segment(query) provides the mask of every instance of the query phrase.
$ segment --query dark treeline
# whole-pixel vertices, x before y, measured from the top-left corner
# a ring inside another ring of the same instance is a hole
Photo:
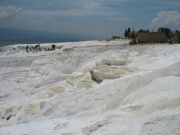
[[[146,33],[146,38],[149,38],[149,40],[153,37],[149,35],[159,36],[157,35],[161,33],[165,34],[166,38],[168,39],[168,43],[180,43],[180,30],[172,30],[169,28],[161,27],[159,28],[155,31],[151,31],[148,29],[142,29],[136,30],[130,28],[130,27],[126,29],[125,28],[124,35],[123,37],[117,36],[113,36],[109,39],[107,39],[107,41],[112,40],[121,39],[123,38],[136,40],[136,39],[140,33],[143,34],[141,33]],[[161,37],[156,37],[159,38]]]
[[[130,26],[129,28],[125,29],[124,33],[124,37],[127,38],[131,39],[135,38],[138,33],[142,33],[157,32],[164,32],[168,38],[172,38],[173,37],[179,32],[180,32],[179,30],[174,30],[174,31],[169,28],[165,28],[161,27],[156,30],[158,31],[150,31],[149,29],[145,30],[144,29],[140,29],[136,31],[135,30],[131,30]]]
[[[20,46],[18,46],[18,49],[25,50],[27,52],[33,52],[34,53],[42,51],[53,51],[57,49],[61,49],[63,47],[61,46],[57,46],[53,44],[54,45],[48,46],[44,46],[36,45],[32,46],[34,45]],[[16,49],[15,47],[14,49]]]

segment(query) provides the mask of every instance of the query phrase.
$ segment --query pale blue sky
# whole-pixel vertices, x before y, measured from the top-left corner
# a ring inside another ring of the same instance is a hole
[[[155,29],[159,27],[168,27],[176,29],[180,29],[180,0],[0,0],[0,27],[23,29],[38,30],[48,31],[53,32],[81,34],[109,37],[109,36],[123,34],[125,28],[130,27],[137,29],[142,28]]]

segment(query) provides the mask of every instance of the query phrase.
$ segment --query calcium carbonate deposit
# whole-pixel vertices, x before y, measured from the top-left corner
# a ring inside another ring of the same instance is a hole
[[[151,44],[130,46],[128,40],[116,40],[114,41],[91,41],[67,43],[58,43],[54,44],[59,49],[54,49],[50,50],[42,49],[35,51],[24,49],[26,45],[16,45],[1,47],[0,50],[0,135],[180,135],[180,44]],[[40,44],[39,48],[51,47],[52,44]],[[30,44],[27,46],[36,46],[36,44]]]

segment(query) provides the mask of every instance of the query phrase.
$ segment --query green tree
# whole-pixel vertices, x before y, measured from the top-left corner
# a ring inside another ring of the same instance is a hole
[[[128,30],[126,29],[124,33],[124,37],[127,38],[128,36]]]

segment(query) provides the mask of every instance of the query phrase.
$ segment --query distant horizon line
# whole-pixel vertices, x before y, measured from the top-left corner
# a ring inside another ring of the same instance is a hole
[[[96,36],[89,34],[77,33],[63,32],[56,32],[43,30],[29,29],[16,28],[8,27],[0,27],[1,31],[2,29],[7,30],[14,30],[21,31],[32,32],[36,31],[37,32],[43,32],[47,33],[60,34],[67,34],[76,35],[80,35],[91,36],[98,37],[100,36]],[[103,38],[102,36],[101,38]]]
[[[19,44],[24,43],[22,44],[31,43],[50,43],[55,42],[53,43],[62,42],[70,42],[81,41],[96,40],[100,40],[104,39],[103,37],[99,37],[90,35],[83,34],[65,33],[50,32],[35,30],[30,30],[5,28],[0,28],[0,45],[17,44]]]

